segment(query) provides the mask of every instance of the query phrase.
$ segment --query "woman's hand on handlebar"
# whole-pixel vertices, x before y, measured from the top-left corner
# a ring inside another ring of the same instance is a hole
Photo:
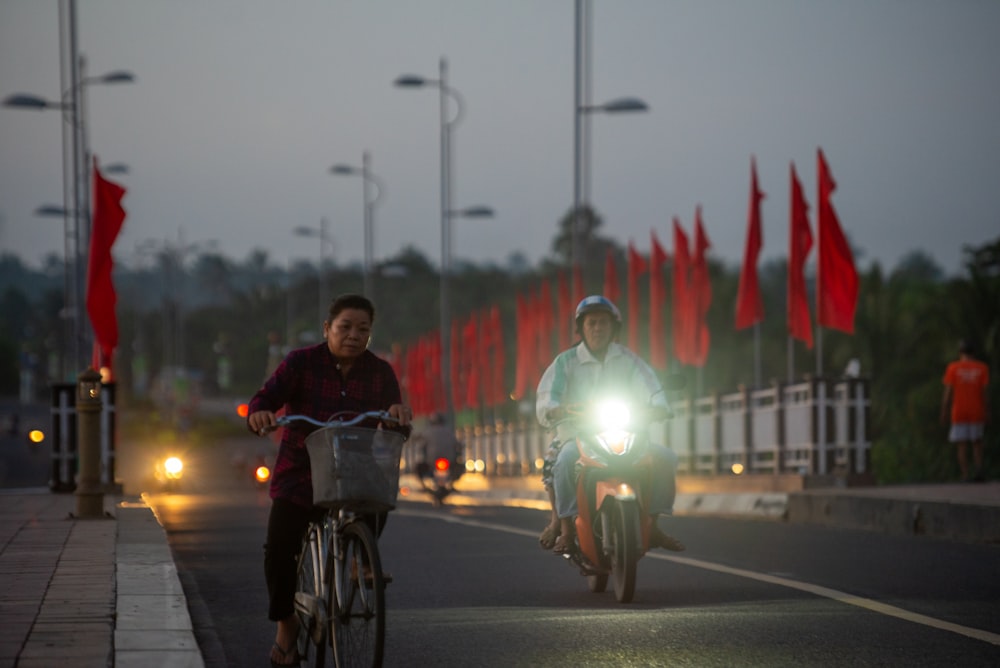
[[[407,406],[401,403],[391,405],[387,411],[397,422],[399,426],[406,426],[410,425],[412,418],[412,410]]]
[[[263,410],[252,413],[248,416],[248,424],[251,430],[258,435],[262,436],[277,427],[276,417],[273,411]]]

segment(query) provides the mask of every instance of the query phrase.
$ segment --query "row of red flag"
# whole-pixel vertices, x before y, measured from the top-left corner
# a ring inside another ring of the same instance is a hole
[[[821,147],[817,152],[817,189],[819,202],[816,225],[818,232],[816,287],[816,324],[853,334],[859,287],[859,281],[854,259],[831,200],[836,185]],[[787,297],[787,318],[789,335],[794,339],[801,340],[811,349],[813,343],[811,320],[804,270],[809,253],[813,246],[813,238],[808,217],[808,205],[793,162],[790,167],[790,222]],[[760,205],[765,195],[759,188],[755,163],[751,161],[751,185],[747,236],[736,304],[736,329],[742,329],[763,321],[764,313],[757,273],[757,259],[763,244]]]
[[[456,409],[498,406],[511,397],[526,397],[555,353],[571,345],[572,309],[585,295],[579,266],[572,273],[572,293],[564,272],[557,275],[557,304],[553,310],[550,282],[543,281],[536,294],[517,295],[517,357],[513,393],[506,392],[504,347],[498,306],[452,323],[450,359],[452,404]],[[703,225],[700,205],[695,211],[693,255],[688,237],[676,216],[673,220],[674,257],[672,266],[671,335],[674,356],[679,363],[702,368],[707,361],[710,339],[706,318],[712,297],[706,254],[711,245]],[[126,217],[121,202],[126,189],[102,177],[95,158],[93,169],[93,206],[87,282],[86,304],[95,334],[95,368],[109,367],[118,339],[111,250]],[[821,148],[817,150],[818,230],[818,268],[816,276],[817,325],[853,333],[859,281],[853,257],[831,200],[836,185]],[[668,302],[664,271],[670,259],[652,229],[649,261],[629,242],[627,251],[628,323],[628,347],[639,349],[640,293],[640,275],[649,273],[649,361],[654,368],[666,370],[667,360],[664,308]],[[812,331],[804,269],[813,241],[805,196],[792,162],[790,172],[790,222],[787,301],[788,333],[812,348]],[[747,235],[736,303],[736,329],[742,329],[763,321],[764,313],[756,266],[763,243],[760,205],[765,196],[759,186],[755,161],[751,158],[751,182]],[[399,370],[417,414],[442,410],[445,404],[441,376],[441,343],[437,331],[421,338],[407,349]],[[618,305],[621,297],[613,251],[608,250],[604,274],[604,294]]]
[[[509,399],[528,396],[555,355],[571,345],[573,308],[585,295],[579,267],[572,272],[572,290],[565,272],[557,273],[554,305],[550,281],[542,281],[538,288],[516,296],[516,366],[512,392],[505,390],[502,330],[497,306],[452,328],[451,368],[452,406],[457,409],[499,406]],[[704,226],[699,205],[695,211],[693,249],[679,219],[673,218],[674,255],[671,270],[671,294],[668,300],[665,273],[670,257],[652,229],[648,259],[629,242],[627,250],[627,346],[638,352],[641,314],[640,281],[643,274],[649,274],[649,361],[658,371],[667,369],[667,340],[665,310],[669,303],[673,357],[681,364],[702,368],[707,360],[711,338],[706,317],[713,297],[706,254],[711,245]],[[817,325],[853,333],[859,279],[852,255],[830,198],[836,187],[821,148],[818,152],[818,269],[816,279]],[[789,335],[812,348],[812,330],[804,268],[813,243],[806,200],[793,163],[791,167],[787,310]],[[752,157],[748,228],[735,312],[737,330],[762,322],[764,314],[756,264],[763,245],[760,205],[765,196],[759,186],[755,161]],[[402,371],[408,395],[419,414],[443,410],[439,336],[435,331],[408,348]],[[605,260],[603,294],[621,307],[621,297],[614,252],[609,247]]]

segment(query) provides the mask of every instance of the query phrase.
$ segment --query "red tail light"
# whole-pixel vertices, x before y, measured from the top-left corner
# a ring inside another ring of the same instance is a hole
[[[443,472],[448,471],[450,467],[450,461],[445,458],[439,458],[435,460],[435,470]]]

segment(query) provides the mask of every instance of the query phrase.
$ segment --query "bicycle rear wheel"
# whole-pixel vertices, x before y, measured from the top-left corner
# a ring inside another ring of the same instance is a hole
[[[331,583],[333,652],[337,668],[382,666],[385,630],[384,582],[377,542],[370,528],[362,522],[354,521],[345,525],[339,538],[341,545],[334,568],[334,576]]]
[[[297,646],[299,654],[304,660],[308,660],[311,650],[315,650],[315,666],[322,667],[326,658],[326,647],[329,642],[328,599],[325,595],[327,590],[326,573],[327,544],[326,537],[327,532],[321,524],[310,524],[304,537],[297,568],[297,584],[294,602],[296,615],[299,622],[299,632]]]

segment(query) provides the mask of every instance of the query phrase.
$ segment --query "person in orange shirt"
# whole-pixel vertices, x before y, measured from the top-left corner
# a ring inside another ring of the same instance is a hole
[[[957,445],[957,456],[963,482],[969,480],[968,455],[968,445],[972,445],[974,464],[976,468],[975,481],[983,482],[983,437],[985,424],[989,421],[989,410],[986,390],[989,379],[989,370],[987,365],[975,359],[971,343],[965,339],[959,345],[959,359],[948,364],[943,379],[945,387],[941,409],[941,420],[945,425],[950,415],[949,441]]]

